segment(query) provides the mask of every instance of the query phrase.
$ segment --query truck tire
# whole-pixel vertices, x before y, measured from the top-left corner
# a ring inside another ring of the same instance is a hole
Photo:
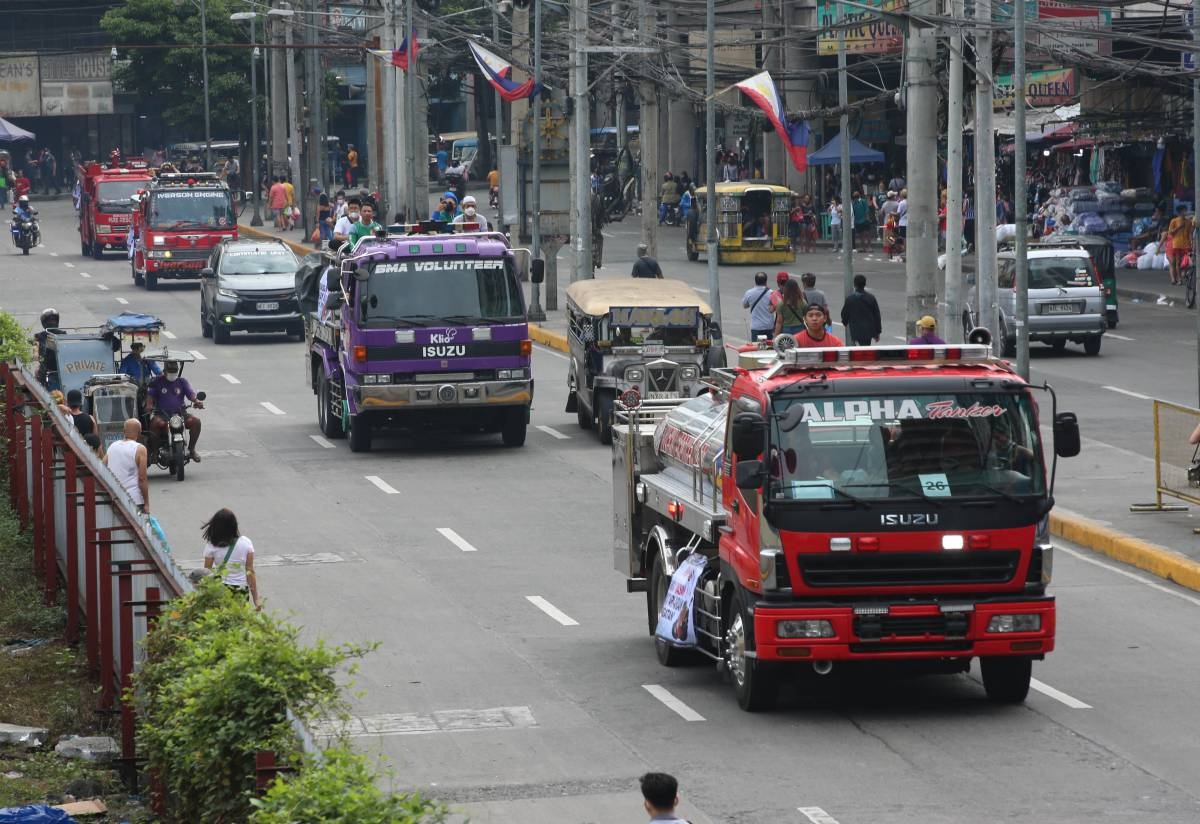
[[[149,291],[153,291],[157,289],[158,283],[158,276],[153,272],[147,271],[144,275],[144,280],[145,288]]]
[[[501,431],[503,444],[508,447],[520,447],[524,445],[526,439],[527,419],[527,411],[525,407],[514,407],[506,410]]]
[[[1031,680],[1032,666],[1032,659],[1027,657],[1010,656],[981,657],[980,661],[982,680],[989,700],[995,703],[1011,704],[1022,703],[1028,694]]]
[[[102,260],[104,256],[103,245],[97,242],[93,241],[90,245],[91,256],[98,261]]]
[[[688,650],[676,647],[655,635],[659,616],[669,588],[671,579],[664,571],[661,557],[656,556],[653,561],[647,594],[647,608],[649,632],[654,638],[656,656],[660,664],[666,667],[676,667],[687,663],[690,656]]]
[[[90,244],[85,240],[81,236],[81,255],[88,258],[91,254]]]
[[[584,406],[581,400],[577,398],[576,403],[576,413],[578,426],[585,431],[589,431],[593,429],[594,425],[594,411],[587,410]]]
[[[319,378],[318,389],[318,424],[323,435],[330,439],[340,439],[345,437],[346,433],[340,414],[340,410],[335,410],[333,404],[341,402],[334,400],[332,390],[332,382],[322,373]]]
[[[754,650],[754,634],[753,619],[745,592],[739,587],[734,594],[725,627],[722,654],[725,669],[733,684],[738,704],[744,711],[755,712],[771,709],[775,704],[778,693],[778,673],[773,665],[745,654]]]
[[[131,270],[132,276],[135,286],[142,286],[144,283],[144,278],[138,271],[133,261],[131,259]]]
[[[350,414],[348,424],[348,438],[351,451],[357,453],[370,452],[372,443],[371,421],[363,414]]]
[[[599,439],[602,444],[610,445],[612,441],[613,412],[615,401],[613,394],[607,390],[597,393],[596,409],[598,422]]]

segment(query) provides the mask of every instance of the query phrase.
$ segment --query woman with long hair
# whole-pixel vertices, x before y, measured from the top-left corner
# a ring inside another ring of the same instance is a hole
[[[204,552],[204,567],[211,570],[216,566],[221,569],[225,586],[244,597],[248,597],[257,609],[261,609],[253,563],[254,551],[250,539],[240,533],[236,516],[231,510],[224,508],[217,511],[201,528],[205,543]]]
[[[774,335],[785,333],[795,335],[802,331],[805,327],[804,319],[806,306],[804,295],[799,282],[795,280],[788,280],[783,289],[783,297],[774,309],[776,317]]]

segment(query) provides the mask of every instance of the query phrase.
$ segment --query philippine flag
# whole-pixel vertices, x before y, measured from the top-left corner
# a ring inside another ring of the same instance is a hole
[[[518,84],[511,80],[511,65],[498,56],[483,48],[473,41],[468,40],[468,45],[479,69],[504,100],[509,102],[531,98],[541,90],[531,77],[523,83]]]
[[[809,134],[809,128],[806,120],[787,121],[785,110],[775,85],[768,72],[764,71],[734,85],[743,93],[752,99],[770,120],[788,152],[795,167],[800,173],[807,170],[807,145]]]
[[[369,49],[370,54],[389,63],[393,66],[408,71],[410,55],[408,49],[410,39],[413,44],[411,55],[415,61],[418,51],[418,42],[416,37],[406,37],[401,43],[399,48],[395,50]]]

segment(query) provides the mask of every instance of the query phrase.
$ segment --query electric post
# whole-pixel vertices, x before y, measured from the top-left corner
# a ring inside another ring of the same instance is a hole
[[[1200,75],[1194,75],[1192,84],[1193,96],[1193,162],[1196,168],[1193,169],[1193,220],[1200,211],[1200,177],[1197,173],[1200,168]],[[1193,1],[1191,25],[1191,36],[1194,43],[1200,43],[1200,16],[1197,12],[1196,3]],[[1200,310],[1196,310],[1197,340],[1200,343]],[[1198,248],[1196,244],[1198,237],[1193,227],[1193,255],[1197,254]],[[1197,346],[1197,363],[1198,377],[1200,377],[1200,346]],[[1197,58],[1193,52],[1193,61]]]
[[[976,0],[976,29],[975,114],[974,130],[975,146],[975,203],[977,324],[990,332],[993,349],[1003,352],[1004,342],[1000,340],[997,295],[995,150],[993,127],[993,79],[991,0]],[[1024,140],[1024,134],[1016,136],[1016,140]]]
[[[709,303],[713,311],[712,320],[722,326],[719,273],[719,256],[716,217],[718,206],[716,198],[716,155],[715,48],[714,39],[715,25],[715,0],[706,1],[706,158],[707,203],[706,216],[707,267],[709,290]],[[720,346],[717,362],[724,366],[723,340],[713,340],[713,346]]]
[[[659,129],[659,110],[656,87],[647,77],[648,56],[644,51],[639,58],[642,81],[639,85],[640,111],[639,132],[639,142],[641,150],[641,242],[647,244],[649,255],[657,257],[658,203],[657,196],[660,184]],[[649,7],[649,0],[638,0],[639,46],[644,49],[649,47],[656,16]]]
[[[541,101],[541,42],[542,0],[533,0],[534,8],[534,81],[537,92],[530,101],[530,113],[532,120],[532,144],[531,239],[532,259],[537,260],[542,257],[541,226],[541,114],[542,110]],[[541,285],[534,283],[531,287],[531,306],[529,310],[529,319],[542,322],[547,317],[541,305]],[[553,293],[556,298],[557,285],[556,266],[547,266],[546,296],[549,305]]]
[[[962,342],[963,336],[962,325],[958,318],[962,300],[962,241],[963,155],[963,54],[964,40],[961,27],[957,22],[960,0],[948,0],[948,14],[953,20],[949,44],[950,57],[948,87],[947,146],[947,204],[946,259],[943,309],[940,319],[941,336],[949,342]]]
[[[844,29],[839,28],[837,45],[839,106],[841,110],[839,121],[840,135],[840,181],[842,214],[841,218],[842,238],[842,296],[849,296],[853,290],[853,218],[850,197],[851,192],[849,119],[848,112],[848,84]]]
[[[934,0],[911,0],[909,23],[905,50],[906,84],[901,93],[905,96],[907,119],[906,171],[908,223],[905,242],[907,297],[905,334],[911,334],[919,318],[936,312],[935,276],[937,270],[938,239],[936,206],[938,89],[935,73],[937,54],[937,36],[930,26],[918,21],[917,17],[934,10]]]
[[[268,59],[270,63],[270,81],[272,103],[270,115],[271,125],[271,161],[267,184],[276,176],[280,174],[280,169],[288,167],[287,116],[288,107],[285,64],[286,54],[283,48],[283,33],[280,26],[285,25],[278,17],[271,21],[271,41],[273,48],[269,49]],[[282,4],[277,4],[275,8],[282,8]]]
[[[588,0],[572,0],[570,7],[573,40],[571,80],[573,103],[573,139],[570,147],[572,152],[575,204],[573,210],[576,216],[575,265],[572,277],[576,280],[593,278],[591,236],[590,139],[589,131],[588,58],[586,47],[588,16]],[[540,8],[540,0],[534,0]]]
[[[1029,356],[1028,271],[1028,235],[1026,170],[1027,162],[1025,133],[1026,125],[1025,4],[1023,0],[1014,4],[1015,17],[1014,40],[1014,126],[1015,130],[1014,151],[1014,219],[1016,226],[1015,258],[1017,371],[1022,378],[1028,381],[1030,372]]]

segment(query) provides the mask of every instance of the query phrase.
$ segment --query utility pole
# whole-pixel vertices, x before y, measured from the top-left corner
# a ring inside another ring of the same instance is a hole
[[[937,40],[933,29],[916,21],[921,14],[936,11],[933,0],[911,0],[908,35],[905,39],[906,86],[901,92],[905,96],[907,120],[906,173],[908,194],[907,201],[908,222],[905,245],[907,294],[905,334],[911,334],[918,319],[936,311],[935,276],[937,269],[938,239],[936,210],[937,130],[938,90],[934,69],[937,53]]]
[[[656,86],[647,77],[646,65],[648,57],[644,54],[640,57],[642,81],[639,85],[640,111],[639,128],[639,143],[641,150],[641,242],[647,244],[649,255],[657,257],[658,206],[657,197],[660,176],[659,137],[659,111]],[[649,0],[638,0],[637,9],[639,46],[644,48],[650,45],[652,28],[656,20],[654,13],[648,8]]]
[[[838,88],[841,113],[839,121],[840,135],[840,183],[842,207],[841,227],[842,231],[842,263],[843,297],[850,295],[853,290],[853,220],[851,204],[850,145],[848,106],[848,84],[844,29],[838,29]]]
[[[280,173],[280,169],[286,168],[288,164],[288,102],[285,63],[287,53],[282,47],[284,43],[282,28],[285,24],[280,17],[274,17],[271,24],[271,41],[274,48],[270,49],[269,58],[271,63],[270,78],[272,103],[271,108],[271,165],[269,177],[273,178]],[[277,4],[276,8],[282,8],[283,4]]]
[[[958,317],[962,301],[962,190],[963,56],[964,39],[961,26],[952,24],[949,46],[950,54],[947,129],[947,205],[946,260],[943,311],[939,320],[943,338],[950,342],[962,342],[963,336],[962,325]],[[948,0],[947,10],[949,17],[958,19],[961,0]]]
[[[976,287],[978,302],[978,323],[990,332],[994,348],[1003,350],[1003,342],[999,340],[999,320],[997,300],[997,273],[995,227],[996,222],[995,149],[993,130],[993,73],[991,23],[991,0],[976,0],[976,19],[978,23],[975,40],[976,64],[975,78],[976,84],[974,136],[975,141]],[[1024,141],[1025,135],[1015,135],[1016,141]]]
[[[1025,2],[1014,2],[1015,17],[1014,38],[1014,123],[1015,129],[1014,152],[1014,218],[1016,225],[1015,257],[1017,372],[1023,379],[1028,380],[1030,372],[1029,358],[1028,271],[1027,247],[1028,243],[1026,165],[1026,113]]]
[[[305,40],[309,47],[306,51],[309,61],[306,68],[309,78],[306,85],[308,92],[307,99],[309,118],[310,179],[314,181],[325,191],[329,179],[324,172],[327,152],[326,127],[324,112],[325,75],[322,53],[316,48],[318,41],[316,21],[322,5],[319,0],[309,0],[309,18],[315,23],[307,26]]]
[[[705,158],[707,189],[706,229],[707,269],[709,289],[709,303],[713,311],[712,320],[723,327],[722,322],[719,275],[719,254],[716,218],[718,209],[716,197],[716,154],[715,51],[715,0],[706,0],[706,154]],[[722,339],[713,340],[713,347],[719,347],[716,364],[723,366],[725,362]]]
[[[263,225],[261,210],[261,182],[259,178],[259,130],[257,94],[258,94],[257,80],[259,51],[255,33],[257,13],[250,13],[251,65],[251,102],[252,116],[251,133],[252,149],[249,155],[248,167],[250,174],[253,208],[253,212],[250,225],[256,228]]]
[[[541,133],[542,129],[541,80],[542,76],[541,43],[542,0],[533,0],[534,10],[534,80],[537,92],[530,101],[532,105],[532,148],[531,239],[532,259],[541,259]],[[531,287],[531,306],[529,310],[529,319],[542,322],[547,317],[541,305],[541,285],[534,283]],[[553,280],[546,281],[547,303],[550,303],[552,294],[557,300],[557,266],[546,268],[554,273]],[[519,134],[519,130],[514,130],[514,135]]]
[[[571,142],[574,164],[573,169],[576,223],[574,280],[593,278],[591,238],[590,135],[587,40],[588,14],[588,0],[572,0],[570,8],[573,39],[572,89],[574,116],[574,134]],[[533,0],[540,9],[541,0]]]
[[[621,155],[626,143],[626,108],[624,75],[618,70],[614,70],[613,75],[614,93],[614,123],[616,130],[616,160],[615,171],[618,183],[621,183],[619,172]],[[625,40],[625,31],[623,23],[623,7],[622,0],[613,0],[611,14],[612,19],[611,28],[620,43]]]
[[[418,70],[418,61],[419,57],[414,26],[414,9],[416,0],[409,0],[406,4],[406,14],[404,36],[407,40],[406,51],[408,58],[408,66],[404,79],[407,128],[407,138],[404,157],[405,161],[404,169],[408,184],[403,187],[409,193],[405,211],[410,215],[419,216],[428,209],[428,203],[421,203],[420,192],[425,190],[428,201],[428,186],[422,187],[420,178],[417,173],[416,157],[421,140],[420,135],[424,130],[418,127],[418,115],[417,94],[419,81]]]
[[[1193,76],[1193,162],[1200,165],[1200,138],[1200,76]],[[1191,34],[1193,42],[1200,42],[1200,10],[1194,0],[1192,9]],[[1194,182],[1193,203],[1193,219],[1200,211],[1200,178],[1193,173]],[[1196,312],[1197,334],[1197,339],[1200,343],[1200,310]],[[1197,346],[1197,361],[1198,377],[1200,377],[1200,346]],[[1197,248],[1196,242],[1197,237],[1194,229],[1193,234],[1193,255]]]
[[[288,116],[287,120],[290,164],[290,172],[293,184],[301,193],[299,200],[304,203],[303,189],[304,183],[301,178],[300,157],[302,149],[300,109],[294,50],[293,49],[293,18],[289,18],[285,26],[284,34],[286,79],[287,90],[286,95]]]
[[[207,21],[207,9],[206,0],[200,0],[203,84],[204,104],[205,152],[206,171],[213,171],[211,128],[210,115],[210,95],[208,61]]]

